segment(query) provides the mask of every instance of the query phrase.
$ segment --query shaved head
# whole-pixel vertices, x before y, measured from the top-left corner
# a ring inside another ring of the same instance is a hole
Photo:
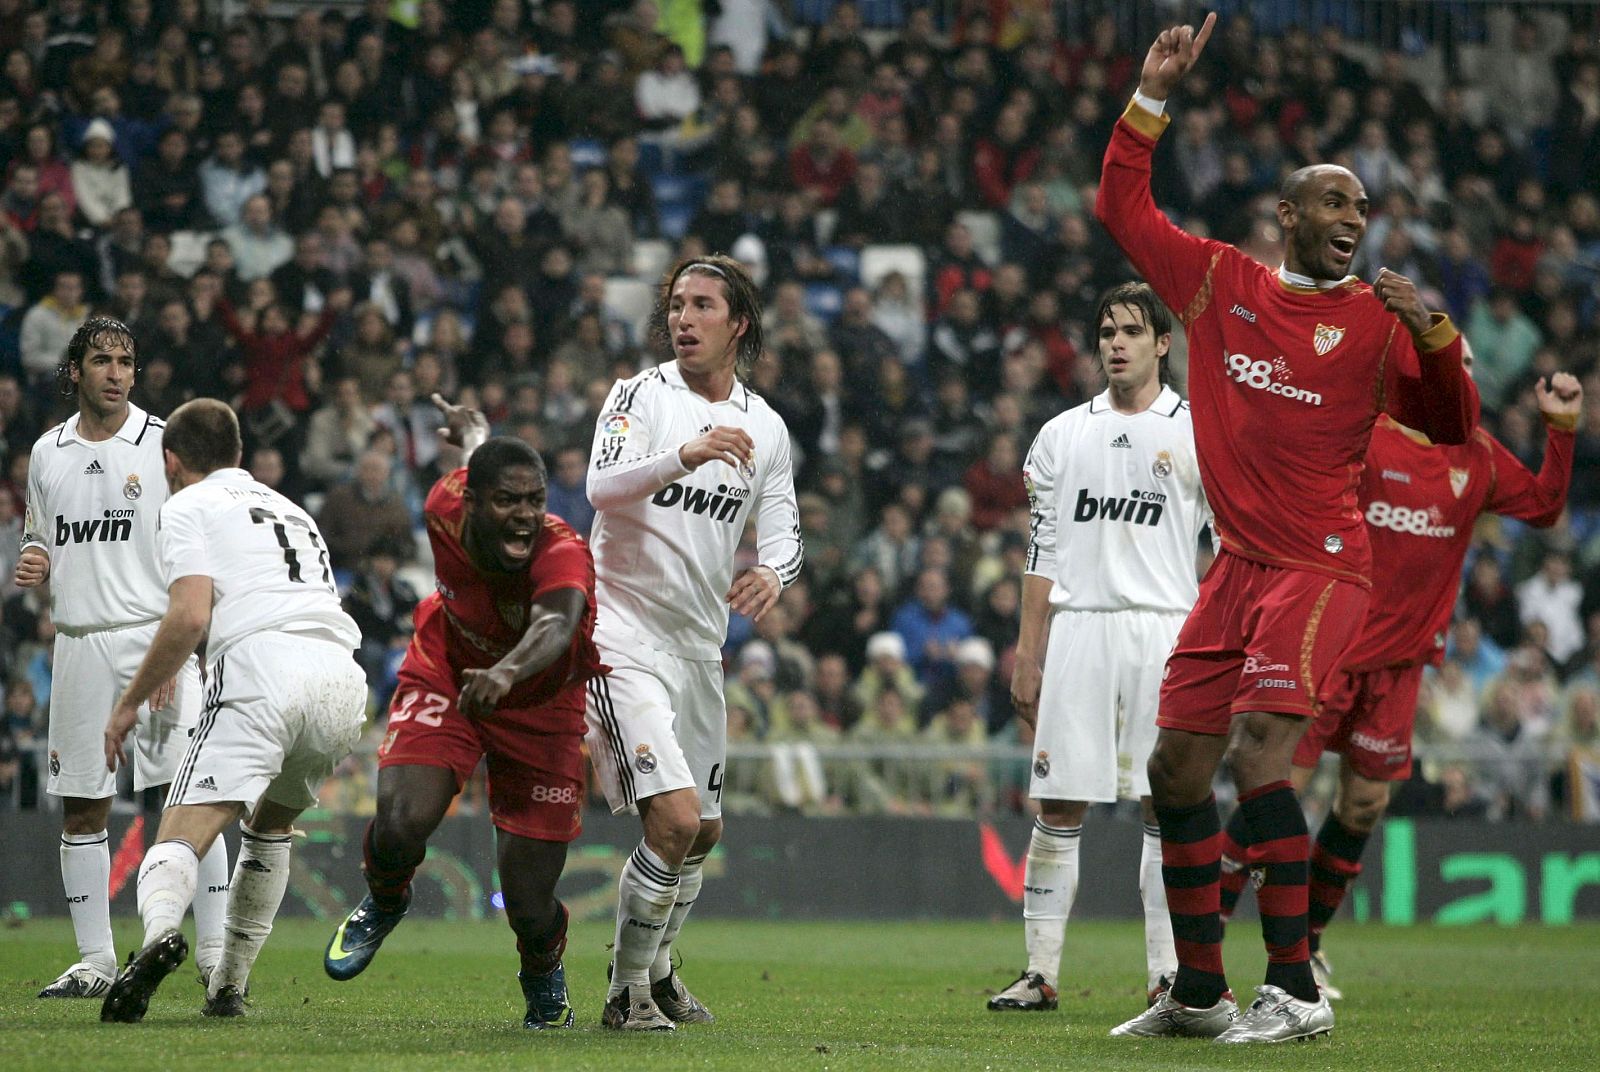
[[[1303,204],[1306,196],[1320,191],[1325,182],[1336,177],[1346,178],[1360,187],[1360,179],[1347,168],[1332,164],[1314,164],[1297,169],[1283,180],[1280,187],[1280,200],[1298,205]]]

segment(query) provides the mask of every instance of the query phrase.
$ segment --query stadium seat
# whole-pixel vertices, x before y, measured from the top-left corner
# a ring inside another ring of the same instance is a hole
[[[957,214],[958,221],[965,225],[971,233],[975,252],[986,263],[992,266],[1001,262],[1000,243],[1000,225],[997,215],[991,212],[973,211],[963,211]]]
[[[837,210],[831,209],[822,209],[817,212],[815,217],[816,231],[819,243],[823,246],[830,245],[837,222],[838,214]]]
[[[638,279],[626,277],[609,277],[605,283],[604,305],[607,310],[629,325],[642,326],[649,317],[654,306],[655,290],[651,285]]]
[[[859,259],[859,277],[862,284],[869,288],[875,288],[882,279],[891,272],[897,271],[906,277],[909,289],[913,297],[921,295],[927,268],[925,255],[918,246],[909,244],[897,245],[867,245],[861,251]]]
[[[696,212],[694,206],[682,204],[658,206],[658,215],[662,234],[675,241],[682,239],[687,232]]]
[[[835,270],[841,278],[842,282],[853,286],[860,278],[860,255],[855,249],[845,246],[827,246],[822,251],[822,256]]]
[[[831,324],[837,317],[842,309],[843,301],[843,291],[838,287],[830,284],[815,283],[805,286],[805,310],[826,324]]]
[[[571,160],[574,167],[582,169],[604,166],[607,159],[607,152],[603,143],[595,139],[573,139],[569,144]]]
[[[635,240],[632,250],[632,275],[646,281],[656,281],[672,261],[672,246],[662,240]]]

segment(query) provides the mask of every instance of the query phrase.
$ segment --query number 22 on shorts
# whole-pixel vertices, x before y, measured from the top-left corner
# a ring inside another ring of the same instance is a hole
[[[390,725],[413,719],[421,725],[437,727],[443,723],[441,715],[450,705],[449,698],[436,693],[411,692],[407,694],[394,705],[388,719]]]

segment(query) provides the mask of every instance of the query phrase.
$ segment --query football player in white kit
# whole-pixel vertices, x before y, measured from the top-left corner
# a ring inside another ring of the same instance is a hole
[[[70,341],[57,375],[64,393],[77,396],[78,414],[45,433],[32,448],[28,482],[25,533],[14,579],[23,588],[50,582],[51,610],[56,630],[48,736],[48,792],[62,798],[61,872],[80,959],[40,992],[40,997],[100,997],[109,986],[117,968],[109,905],[110,856],[107,822],[117,783],[103,762],[102,734],[105,711],[132,677],[168,604],[155,550],[158,514],[168,495],[162,475],[162,422],[129,402],[136,378],[136,343],[127,325],[109,317],[94,317],[81,326]],[[134,790],[166,786],[173,778],[200,708],[198,664],[189,657],[154,694],[132,746]],[[208,974],[220,956],[228,871],[225,846],[202,861],[195,904],[198,964]]]
[[[125,739],[137,720],[138,707],[205,640],[207,664],[206,704],[176,775],[155,843],[144,859],[138,875],[138,905],[145,928],[144,942],[112,984],[102,1005],[102,1021],[140,1021],[157,986],[188,954],[178,923],[195,892],[198,863],[226,826],[245,815],[239,855],[229,894],[222,959],[208,981],[206,1015],[242,1016],[249,971],[271,927],[289,880],[292,823],[316,799],[320,785],[360,739],[368,696],[364,674],[352,656],[361,641],[357,625],[342,609],[320,530],[304,510],[238,468],[242,449],[237,418],[226,403],[198,398],[173,411],[164,435],[165,475],[173,494],[161,511],[158,553],[170,603],[142,664],[104,722],[102,765],[111,770],[126,759]]]
[[[1152,999],[1176,974],[1177,961],[1161,871],[1160,841],[1144,766],[1156,738],[1156,714],[1164,664],[1197,593],[1196,558],[1199,537],[1209,518],[1196,458],[1189,407],[1168,382],[1171,317],[1147,285],[1127,282],[1106,292],[1097,310],[1099,356],[1109,386],[1099,396],[1054,418],[1041,429],[1023,465],[1033,513],[1012,694],[1019,717],[1036,728],[1030,795],[1040,805],[1026,858],[1024,913],[1028,966],[1018,979],[987,1003],[990,1010],[1051,1010],[1058,1005],[1058,974],[1065,929],[1079,880],[1079,844],[1087,805],[1138,798],[1145,823],[1139,880],[1146,921],[1147,985]]]
[[[726,721],[720,655],[730,609],[758,620],[799,573],[803,556],[787,429],[781,418],[742,382],[762,350],[761,308],[753,283],[737,261],[722,255],[683,261],[666,276],[651,325],[653,336],[675,359],[615,385],[598,420],[588,475],[588,495],[598,511],[591,534],[597,580],[598,615],[594,640],[611,673],[589,682],[588,743],[597,777],[614,812],[637,808],[645,836],[622,870],[610,988],[602,1023],[618,1030],[672,1030],[677,1023],[709,1022],[713,1017],[686,989],[671,966],[670,949],[700,891],[703,860],[721,836],[720,799],[726,755]],[[755,519],[759,563],[734,574],[734,559],[744,528]]]

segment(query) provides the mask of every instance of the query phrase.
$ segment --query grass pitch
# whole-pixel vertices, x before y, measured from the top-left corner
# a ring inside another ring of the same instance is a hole
[[[524,1032],[511,935],[505,925],[408,921],[391,937],[368,973],[344,985],[325,978],[319,960],[332,924],[281,921],[253,975],[251,1015],[245,1021],[207,1021],[198,1014],[203,995],[189,963],[164,984],[142,1025],[101,1025],[96,1001],[41,1001],[33,994],[72,959],[71,930],[65,920],[41,920],[0,930],[0,1072],[88,1070],[203,1072],[516,1069],[617,1070],[1011,1070],[1081,1068],[1154,1072],[1165,1069],[1536,1070],[1594,1068],[1600,927],[1392,929],[1341,922],[1329,939],[1337,976],[1346,993],[1332,1037],[1305,1044],[1235,1049],[1197,1041],[1131,1042],[1106,1038],[1108,1029],[1143,1006],[1143,947],[1138,923],[1072,922],[1068,932],[1062,1010],[1044,1014],[990,1014],[983,1001],[1014,977],[1021,960],[1021,920],[990,923],[743,923],[691,920],[683,943],[685,980],[719,1017],[715,1025],[629,1038],[600,1030],[609,926],[574,924],[566,965],[579,1024],[571,1032]],[[1253,922],[1234,926],[1227,949],[1232,981],[1242,997],[1261,976],[1263,958]],[[118,919],[119,943],[131,940],[137,921]]]

